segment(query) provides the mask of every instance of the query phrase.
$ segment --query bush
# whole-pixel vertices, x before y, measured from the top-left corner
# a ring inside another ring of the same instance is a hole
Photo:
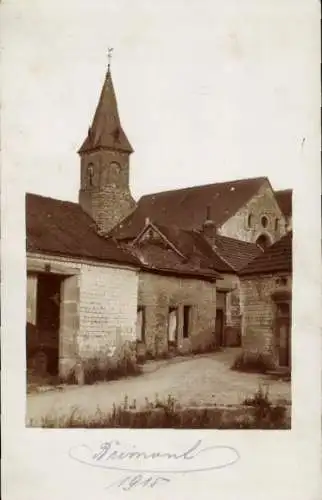
[[[241,352],[235,359],[233,364],[230,369],[244,372],[261,373],[265,373],[268,371],[275,369],[275,365],[272,360],[271,356],[268,354],[261,353]]]
[[[76,375],[76,369],[72,369],[65,378],[59,377],[59,383],[62,384],[73,385],[77,385],[78,383]]]
[[[119,351],[117,356],[99,355],[84,359],[79,361],[61,381],[61,383],[69,384],[73,385],[79,383],[89,385],[102,381],[107,381],[116,380],[124,377],[140,375],[142,372],[142,368],[138,365],[137,358],[135,355],[135,351],[127,346],[125,346]]]
[[[146,397],[145,404],[141,409],[137,409],[135,400],[130,404],[126,395],[123,404],[118,406],[114,405],[111,413],[104,413],[98,408],[95,414],[89,417],[82,415],[78,408],[74,408],[69,416],[57,418],[53,416],[45,417],[42,421],[41,427],[58,428],[175,428],[191,429],[195,428],[222,429],[283,429],[290,428],[290,420],[286,413],[286,406],[273,406],[262,394],[255,394],[253,398],[248,399],[241,407],[229,408],[216,407],[202,408],[183,408],[170,394],[166,400],[160,400],[157,395],[154,402],[149,401]]]
[[[159,353],[156,359],[159,360],[163,360],[172,359],[175,355],[176,353],[168,350],[167,351],[163,351]]]
[[[143,373],[136,361],[129,356],[124,356],[117,361],[109,358],[94,357],[90,358],[83,362],[84,380],[84,384],[89,385],[101,381],[107,381],[116,380],[128,376],[135,376]]]

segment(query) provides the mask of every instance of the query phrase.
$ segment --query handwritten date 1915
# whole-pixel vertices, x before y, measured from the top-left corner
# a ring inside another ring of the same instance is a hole
[[[124,491],[129,491],[135,488],[154,488],[155,486],[170,482],[169,478],[158,476],[146,476],[139,474],[135,475],[131,475],[124,477],[116,482],[112,483],[107,487],[108,489],[113,487],[122,489]]]

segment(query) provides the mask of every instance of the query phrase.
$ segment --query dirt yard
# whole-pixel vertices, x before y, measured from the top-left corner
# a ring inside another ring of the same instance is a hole
[[[175,398],[183,405],[234,404],[242,402],[245,397],[252,395],[258,388],[260,383],[264,388],[269,385],[269,394],[272,401],[285,400],[291,401],[291,383],[283,381],[270,379],[268,376],[235,372],[230,370],[230,366],[237,353],[237,349],[228,349],[223,352],[148,363],[144,366],[144,373],[137,377],[108,382],[99,383],[89,386],[67,386],[49,391],[27,395],[27,410],[26,421],[27,425],[38,426],[41,422],[42,417],[55,415],[60,416],[68,415],[75,406],[88,415],[94,414],[98,407],[103,411],[109,411],[113,405],[122,403],[127,395],[130,404],[135,398],[137,407],[145,403],[145,398],[154,401],[156,394],[161,398],[167,398],[170,393]]]

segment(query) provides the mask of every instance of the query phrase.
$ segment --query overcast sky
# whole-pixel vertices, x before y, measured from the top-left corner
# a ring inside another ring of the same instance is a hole
[[[313,97],[311,73],[312,55],[316,50],[317,37],[312,36],[312,16],[319,15],[312,2],[305,0],[155,0],[65,1],[33,0],[28,3],[16,0],[4,4],[6,17],[3,26],[3,88],[4,146],[10,149],[10,163],[19,171],[26,190],[64,199],[77,200],[79,181],[79,158],[76,152],[85,137],[95,109],[106,71],[108,46],[114,47],[112,73],[123,127],[135,151],[131,158],[131,186],[135,198],[147,192],[254,176],[268,176],[275,188],[292,187],[301,166],[301,145],[317,132],[312,120]]]

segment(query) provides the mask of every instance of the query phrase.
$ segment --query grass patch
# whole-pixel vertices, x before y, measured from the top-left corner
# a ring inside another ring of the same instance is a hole
[[[137,404],[135,400],[130,403],[127,395],[122,404],[118,406],[114,405],[111,412],[102,412],[98,407],[96,413],[90,416],[82,414],[80,408],[74,407],[69,415],[60,417],[48,416],[43,418],[40,426],[48,428],[160,428],[192,429],[194,428],[223,429],[290,429],[290,417],[287,413],[286,405],[274,405],[269,401],[268,394],[258,391],[252,398],[248,398],[242,405],[226,407],[183,407],[170,394],[165,401],[156,396],[154,401],[150,401],[146,398],[145,403],[141,408],[137,408]],[[31,421],[30,426],[36,425]]]

